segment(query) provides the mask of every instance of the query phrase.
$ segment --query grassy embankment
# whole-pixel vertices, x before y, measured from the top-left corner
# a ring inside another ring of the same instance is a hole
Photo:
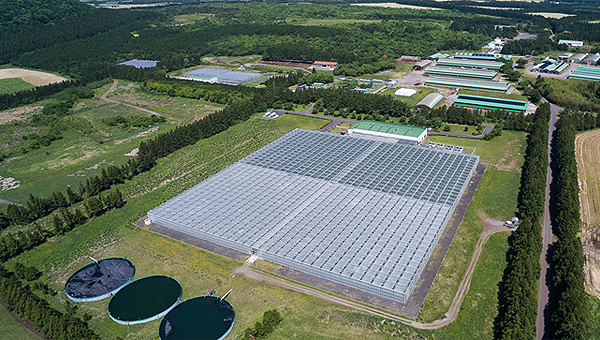
[[[34,334],[14,319],[14,316],[10,315],[4,306],[0,306],[0,339],[27,340],[36,340],[41,338]]]
[[[0,95],[6,94],[10,94],[21,91],[28,90],[33,88],[35,86],[19,78],[6,78],[4,79],[0,79]]]

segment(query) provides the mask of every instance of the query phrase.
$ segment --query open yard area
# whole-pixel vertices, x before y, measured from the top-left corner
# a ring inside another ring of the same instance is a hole
[[[581,218],[583,223],[582,230],[582,238],[583,248],[586,259],[584,266],[586,289],[588,292],[600,298],[600,234],[599,230],[600,224],[600,129],[577,134],[576,139],[576,152],[580,192]]]
[[[417,90],[417,93],[409,97],[401,96],[397,96],[393,93],[401,87],[397,87],[395,88],[391,88],[387,89],[380,94],[385,95],[392,95],[395,99],[403,102],[412,107],[414,106],[426,96],[431,93],[435,93],[436,89],[427,87],[415,87],[414,90]]]
[[[25,69],[15,68],[8,68],[6,69],[0,69],[0,79],[11,78],[19,78],[23,80],[28,83],[32,84],[36,86],[45,85],[52,83],[61,82],[67,80],[66,78],[50,73]]]

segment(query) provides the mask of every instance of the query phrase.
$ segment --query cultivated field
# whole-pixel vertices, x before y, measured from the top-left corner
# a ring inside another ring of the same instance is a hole
[[[586,258],[584,270],[586,287],[587,291],[600,298],[600,184],[600,129],[578,134],[576,138],[576,151],[580,191],[581,217],[583,223],[582,230],[582,236],[583,248]]]
[[[572,14],[559,13],[547,12],[534,12],[530,13],[526,13],[532,15],[537,15],[542,16],[546,18],[560,19],[565,17],[576,16]]]
[[[32,89],[34,86],[19,78],[5,78],[0,80],[0,95],[5,94],[11,94],[20,91]]]
[[[28,83],[38,86],[65,81],[67,79],[54,74],[31,70],[15,68],[9,68],[7,69],[0,69],[0,79],[11,78],[19,78],[23,80]]]

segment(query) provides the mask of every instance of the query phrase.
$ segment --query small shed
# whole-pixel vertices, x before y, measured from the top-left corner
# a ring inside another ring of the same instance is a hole
[[[417,63],[413,66],[413,70],[422,70],[431,64],[433,62],[430,60],[423,60]]]

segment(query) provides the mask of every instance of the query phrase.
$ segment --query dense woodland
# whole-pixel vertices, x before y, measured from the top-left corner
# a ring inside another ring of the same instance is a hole
[[[582,245],[579,235],[581,228],[579,193],[579,187],[575,149],[575,136],[577,132],[577,123],[582,117],[578,114],[568,111],[562,113],[557,123],[556,138],[554,143],[556,192],[554,203],[553,232],[557,239],[552,257],[554,272],[552,279],[554,309],[552,315],[552,326],[553,338],[562,339],[589,339],[590,335],[587,328],[588,322],[588,312],[587,299],[584,286],[584,273],[583,269],[584,259]]]

